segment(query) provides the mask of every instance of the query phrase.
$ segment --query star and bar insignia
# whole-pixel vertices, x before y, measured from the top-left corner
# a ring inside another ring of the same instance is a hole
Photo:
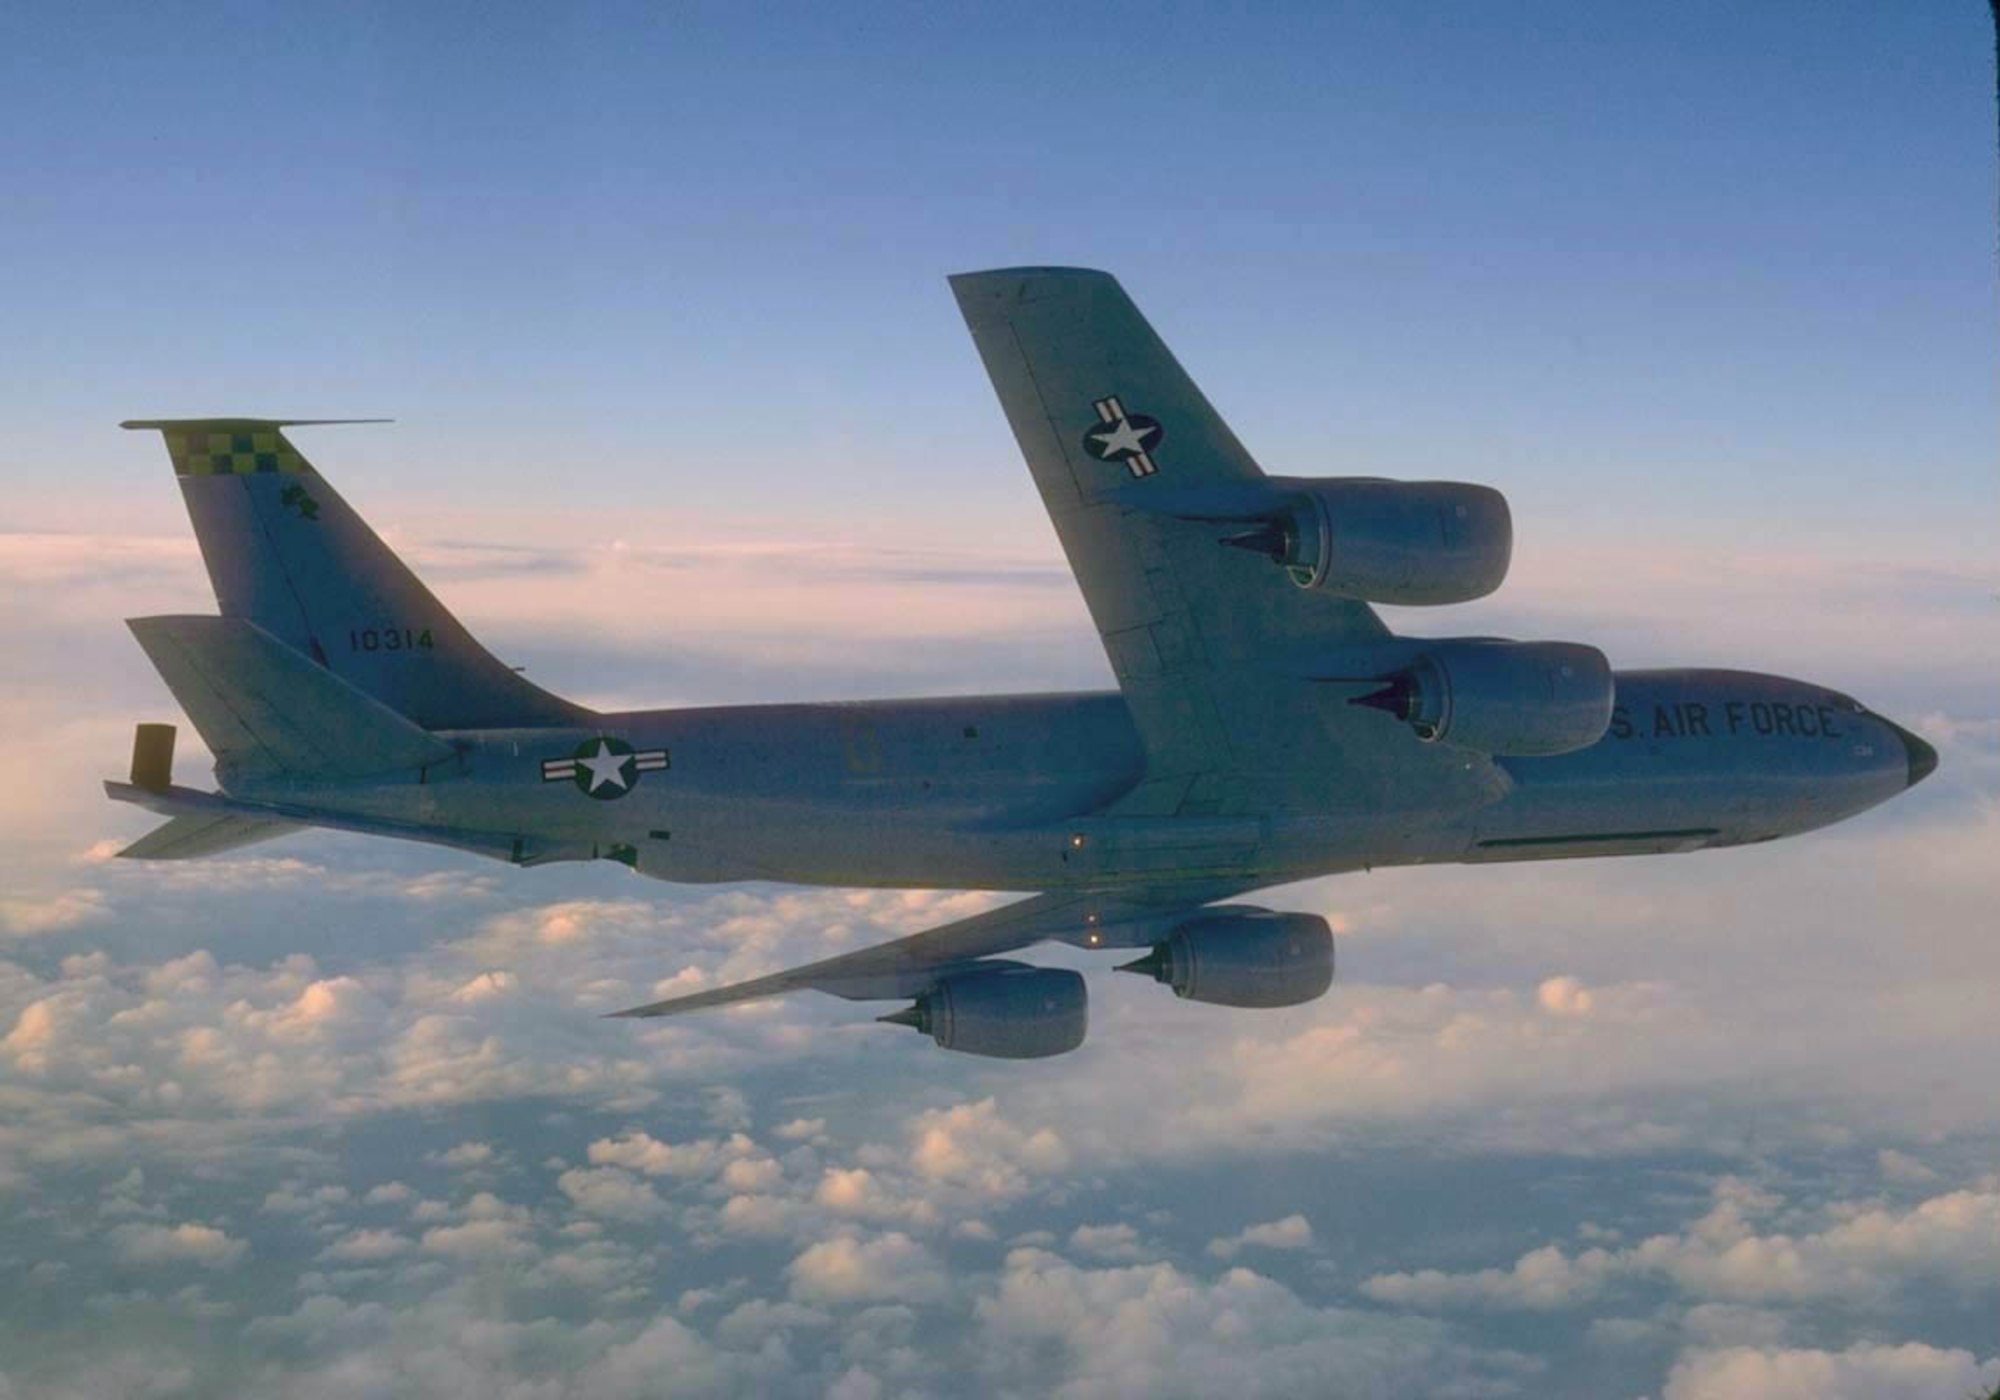
[[[640,773],[670,769],[669,751],[665,749],[637,751],[624,741],[608,737],[599,737],[582,742],[571,757],[543,761],[541,767],[543,782],[572,780],[584,795],[601,800],[615,799],[624,795],[636,785]]]
[[[1124,463],[1134,479],[1153,475],[1159,469],[1149,452],[1165,436],[1161,425],[1150,416],[1127,413],[1118,397],[1112,396],[1092,402],[1101,426],[1087,430],[1083,438],[1085,450],[1099,460]]]

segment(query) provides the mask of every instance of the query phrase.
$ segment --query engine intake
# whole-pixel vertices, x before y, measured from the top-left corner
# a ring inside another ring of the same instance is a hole
[[[1609,727],[1615,698],[1615,683],[1607,658],[1594,647],[1572,643],[1469,639],[1438,642],[1376,691],[1351,702],[1383,710],[1406,722],[1424,742],[1446,742],[1487,754],[1506,756],[1547,756],[1583,749],[1599,741]]]
[[[1080,1046],[1087,1032],[1087,993],[1083,978],[1076,971],[1030,967],[1018,964],[960,973],[942,979],[905,1011],[877,1018],[883,1022],[909,1026],[929,1035],[940,1048],[1005,1060],[1039,1058],[1065,1053]]]
[[[1274,1008],[1301,1004],[1322,996],[1333,982],[1335,949],[1332,932],[1325,918],[1306,914],[1259,912],[1221,915],[1180,925],[1145,957],[1117,969],[1148,976],[1171,987],[1179,998],[1239,1008]]]
[[[1402,482],[1370,478],[1311,481],[1292,479],[1273,483],[1291,488],[1270,511],[1251,518],[1254,527],[1224,536],[1223,543],[1264,554],[1280,565],[1299,588],[1396,606],[1462,603],[1494,592],[1505,578],[1512,555],[1511,515],[1503,494],[1485,486],[1449,482]]]

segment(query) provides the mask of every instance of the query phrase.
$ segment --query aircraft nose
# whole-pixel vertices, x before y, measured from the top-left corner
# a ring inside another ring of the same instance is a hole
[[[1907,757],[1908,771],[1907,786],[1913,787],[1933,772],[1939,763],[1936,750],[1922,738],[1889,720],[1889,727],[1894,731],[1904,748]]]

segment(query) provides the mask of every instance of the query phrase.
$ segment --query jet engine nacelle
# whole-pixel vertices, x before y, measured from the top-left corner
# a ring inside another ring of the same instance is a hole
[[[1181,925],[1142,959],[1118,969],[1148,975],[1172,988],[1177,997],[1233,1007],[1270,1008],[1298,1005],[1326,993],[1334,977],[1334,938],[1326,920],[1311,914],[1261,912],[1222,914]]]
[[[1495,591],[1506,577],[1512,553],[1511,515],[1503,494],[1489,487],[1455,482],[1401,482],[1367,477],[1323,480],[1273,479],[1282,493],[1253,528],[1225,536],[1223,542],[1269,556],[1299,588],[1388,605],[1439,605],[1470,601]]]
[[[1382,709],[1405,721],[1425,742],[1446,742],[1493,756],[1547,756],[1586,748],[1600,740],[1611,722],[1616,686],[1607,658],[1594,647],[1572,643],[1466,639],[1435,642],[1377,691],[1353,702]]]
[[[1024,1059],[1047,1057],[1073,1050],[1083,1042],[1087,1028],[1087,993],[1083,978],[1075,971],[1012,965],[963,972],[942,979],[905,1011],[880,1018],[888,1023],[908,1025],[930,1036],[940,1048],[993,1058]]]

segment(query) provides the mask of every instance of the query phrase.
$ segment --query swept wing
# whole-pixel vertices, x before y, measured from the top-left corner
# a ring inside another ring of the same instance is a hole
[[[1257,490],[1265,475],[1112,276],[1085,269],[1023,268],[955,276],[952,289],[1064,549],[1148,753],[1148,780],[1117,809],[1125,817],[1182,819],[1227,812],[1240,798],[1224,775],[1286,759],[1285,736],[1324,714],[1308,683],[1275,687],[1266,667],[1274,655],[1387,638],[1390,632],[1366,603],[1304,594],[1261,558],[1218,546],[1215,529],[1155,508],[1146,493],[1194,494]],[[1132,945],[1166,931],[1202,905],[1255,885],[1163,879],[1161,884],[1116,893],[1054,891],[906,938],[753,980],[613,1013],[630,1017],[663,1016],[810,988],[862,1000],[919,995],[953,970],[1051,938],[1085,941],[1093,929],[1109,944]]]
[[[952,290],[1058,535],[1148,752],[1151,806],[1161,816],[1214,808],[1197,783],[1204,773],[1265,767],[1271,755],[1260,750],[1274,733],[1295,732],[1288,717],[1275,725],[1266,705],[1272,660],[1304,650],[1383,640],[1389,631],[1366,603],[1302,592],[1263,558],[1218,545],[1219,528],[1178,518],[1163,502],[1259,491],[1266,476],[1112,275],[1074,268],[1016,268],[954,276]]]
[[[899,939],[767,976],[611,1013],[620,1017],[658,1017],[810,989],[858,1000],[903,998],[920,995],[948,973],[983,959],[1058,937],[1086,943],[1093,932],[1108,942],[1126,946],[1146,941],[1184,919],[1197,907],[1247,888],[1243,882],[1169,883],[1137,890],[1121,889],[1113,898],[1083,890],[1046,893]]]

